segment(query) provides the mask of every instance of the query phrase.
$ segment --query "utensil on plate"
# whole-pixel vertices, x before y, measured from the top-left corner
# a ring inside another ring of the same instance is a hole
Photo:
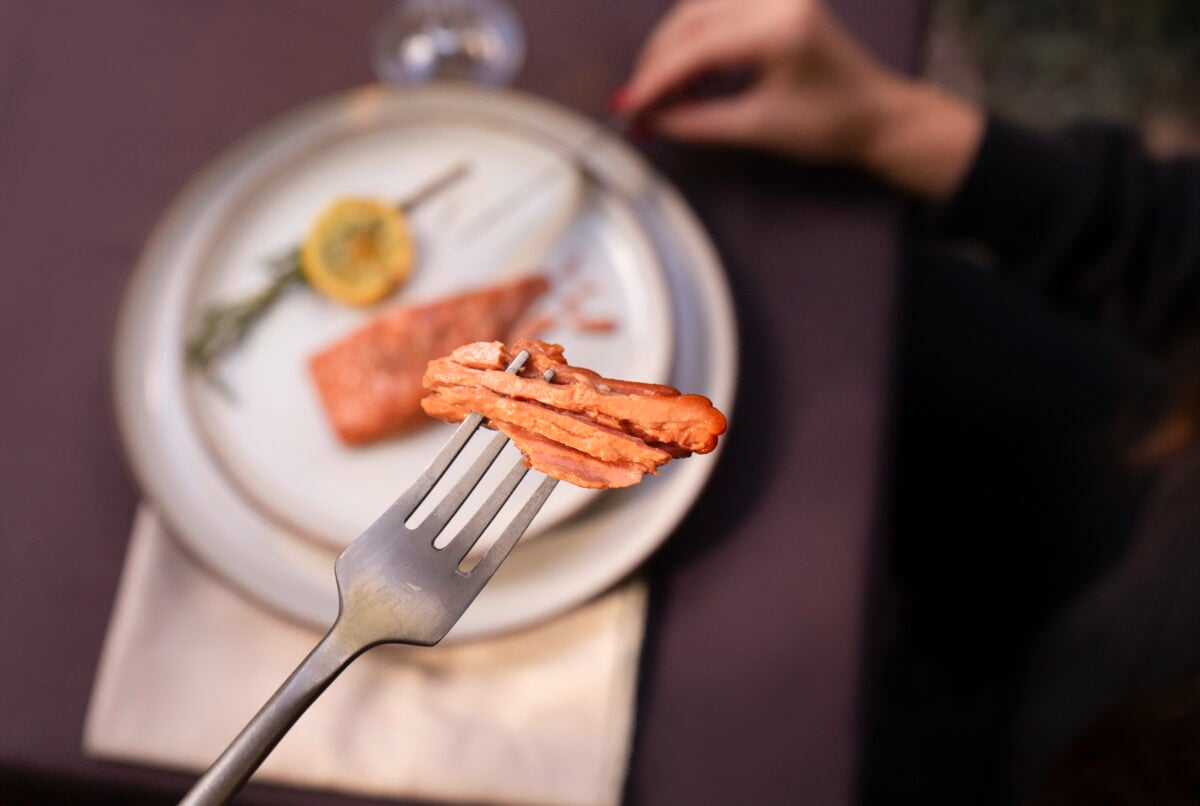
[[[553,490],[557,480],[546,476],[471,570],[462,572],[460,565],[529,471],[519,460],[450,542],[438,549],[433,542],[454,517],[509,440],[498,433],[423,521],[412,527],[405,525],[451,466],[483,421],[480,415],[472,414],[464,421],[413,485],[339,556],[334,567],[339,596],[339,613],[331,629],[180,802],[187,805],[225,803],[239,790],[292,725],[346,666],[366,650],[386,642],[433,646],[446,635],[502,563]],[[516,374],[529,358],[528,351],[520,351],[506,370]]]
[[[459,228],[459,237],[470,239],[479,236],[525,199],[530,197],[551,177],[557,172],[564,161],[574,166],[586,176],[592,178],[585,157],[589,151],[609,136],[625,137],[636,123],[633,113],[613,113],[599,123],[583,138],[563,148],[553,160],[531,170],[507,187]]]
[[[635,109],[625,108],[621,99],[626,89],[620,89],[614,94],[609,113],[582,138],[560,150],[555,161],[534,169],[499,195],[459,230],[462,237],[476,237],[502,216],[531,195],[557,170],[561,160],[570,163],[592,181],[605,184],[590,170],[587,155],[607,137],[640,139],[649,131],[644,124],[652,115],[677,103],[710,101],[735,95],[747,89],[756,79],[754,68],[740,67],[704,74],[646,107]]]

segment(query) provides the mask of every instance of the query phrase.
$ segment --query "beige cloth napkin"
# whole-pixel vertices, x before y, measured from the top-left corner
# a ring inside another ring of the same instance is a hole
[[[631,739],[637,664],[643,632],[646,600],[645,582],[636,579],[584,607],[526,631],[477,642],[431,648],[380,646],[355,661],[298,722],[261,768],[256,779],[353,793],[492,803],[588,805],[619,802]],[[137,514],[117,599],[93,691],[84,735],[85,752],[98,757],[196,770],[206,767],[314,645],[319,635],[255,607],[202,570],[166,533],[155,513],[144,505]]]

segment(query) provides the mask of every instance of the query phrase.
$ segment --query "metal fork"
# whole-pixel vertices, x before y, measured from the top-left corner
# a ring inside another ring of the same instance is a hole
[[[498,434],[425,519],[413,529],[405,525],[454,462],[482,422],[482,416],[471,413],[411,487],[339,556],[334,567],[339,596],[339,613],[331,629],[180,802],[187,805],[224,803],[233,797],[300,716],[346,666],[366,650],[386,642],[430,646],[439,642],[457,621],[510,552],[554,488],[557,480],[546,477],[471,570],[463,573],[459,566],[526,475],[527,469],[519,460],[452,540],[440,549],[433,544],[466,500],[509,440]],[[523,350],[506,369],[517,373],[530,356]]]

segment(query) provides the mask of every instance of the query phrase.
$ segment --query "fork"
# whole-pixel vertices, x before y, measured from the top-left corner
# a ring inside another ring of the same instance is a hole
[[[421,523],[412,528],[405,525],[454,462],[483,421],[478,413],[469,415],[410,488],[337,558],[334,571],[339,594],[339,614],[329,631],[179,803],[188,805],[225,803],[236,794],[288,730],[345,667],[365,651],[380,644],[397,643],[433,646],[447,634],[510,552],[557,484],[556,478],[544,477],[524,504],[470,571],[460,571],[460,565],[528,472],[522,460],[517,462],[449,543],[438,549],[433,543],[463,505],[509,439],[498,433]],[[517,374],[530,356],[521,350],[505,371]],[[552,369],[542,377],[552,379]]]

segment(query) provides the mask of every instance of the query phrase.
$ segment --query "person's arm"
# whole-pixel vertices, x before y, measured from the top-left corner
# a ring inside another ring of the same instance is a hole
[[[1154,163],[1130,133],[1098,128],[1077,130],[1061,137],[1044,136],[987,119],[980,109],[881,65],[852,38],[819,0],[686,0],[673,8],[650,36],[618,105],[639,113],[652,131],[672,138],[758,147],[807,160],[845,162],[866,168],[921,200],[945,206],[941,222],[945,233],[975,237],[994,249],[1004,267],[1029,277],[1057,304],[1113,324],[1150,351],[1161,352],[1200,330],[1200,162]],[[690,83],[708,73],[751,67],[756,80],[734,96],[680,101]]]
[[[976,108],[923,82],[915,81],[884,66],[859,45],[822,3],[815,0],[686,0],[673,7],[650,35],[627,86],[613,99],[620,112],[637,112],[651,132],[677,139],[758,147],[806,160],[863,165],[910,194],[930,200],[944,200],[957,188],[978,147],[985,116]],[[754,79],[735,95],[687,100],[687,86],[708,74],[748,69]]]
[[[994,251],[1002,268],[1029,278],[1053,303],[1116,327],[1150,352],[1163,354],[1200,333],[1200,160],[1160,162],[1149,157],[1134,133],[1114,127],[1080,127],[1055,135],[1037,133],[993,119],[988,124],[981,148],[959,189],[942,209],[938,228],[944,235],[974,237]]]

